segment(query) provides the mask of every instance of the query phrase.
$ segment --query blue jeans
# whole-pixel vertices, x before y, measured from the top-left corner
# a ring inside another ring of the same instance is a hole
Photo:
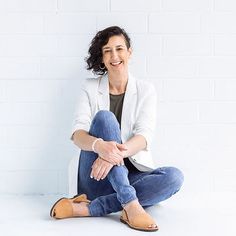
[[[137,170],[129,172],[126,166],[113,166],[105,179],[98,181],[94,179],[90,178],[91,166],[98,156],[99,155],[91,151],[85,151],[81,150],[78,175],[78,194],[86,193],[91,202],[89,205],[89,211],[91,216],[101,216],[122,210],[123,205],[133,200],[138,199],[139,203],[144,207],[148,207],[158,203],[170,197],[174,194],[179,191],[184,179],[182,172],[178,169],[174,167],[166,167],[158,168],[152,171],[144,172]],[[101,110],[96,114],[92,122],[89,133],[90,135],[101,138],[106,141],[114,141],[121,144],[121,136],[119,124],[113,112]]]

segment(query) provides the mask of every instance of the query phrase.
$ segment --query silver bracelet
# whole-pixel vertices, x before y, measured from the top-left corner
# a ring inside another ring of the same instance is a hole
[[[92,144],[92,148],[93,152],[97,153],[94,148],[97,141],[102,140],[103,142],[103,139],[102,138],[98,138],[94,140]]]

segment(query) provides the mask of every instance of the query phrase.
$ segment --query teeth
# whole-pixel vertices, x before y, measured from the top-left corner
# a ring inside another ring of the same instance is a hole
[[[121,63],[121,61],[119,62],[110,63],[113,65],[117,65]]]

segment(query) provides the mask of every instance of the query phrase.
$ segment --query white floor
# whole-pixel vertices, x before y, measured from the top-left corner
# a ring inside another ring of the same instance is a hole
[[[236,236],[236,193],[217,193],[213,194],[207,193],[202,193],[194,196],[181,192],[168,200],[146,210],[154,217],[161,230],[153,233],[149,233],[132,230],[119,221],[119,213],[113,214],[106,217],[86,218],[77,218],[62,220],[54,220],[49,217],[49,211],[52,205],[60,196],[0,196],[0,207],[1,211],[0,218],[0,236],[17,236],[21,235],[28,236],[48,236],[71,236],[80,235],[91,236],[100,235],[104,236],[108,235],[110,236],[141,235],[148,234],[164,236],[193,236],[197,235],[216,236]]]

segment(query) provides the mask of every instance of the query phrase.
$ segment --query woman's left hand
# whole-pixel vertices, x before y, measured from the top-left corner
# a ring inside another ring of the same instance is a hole
[[[96,179],[98,182],[100,179],[104,179],[112,168],[113,166],[113,164],[112,164],[107,161],[102,159],[103,158],[98,157],[94,162],[92,166],[92,170],[90,174],[90,177]]]

